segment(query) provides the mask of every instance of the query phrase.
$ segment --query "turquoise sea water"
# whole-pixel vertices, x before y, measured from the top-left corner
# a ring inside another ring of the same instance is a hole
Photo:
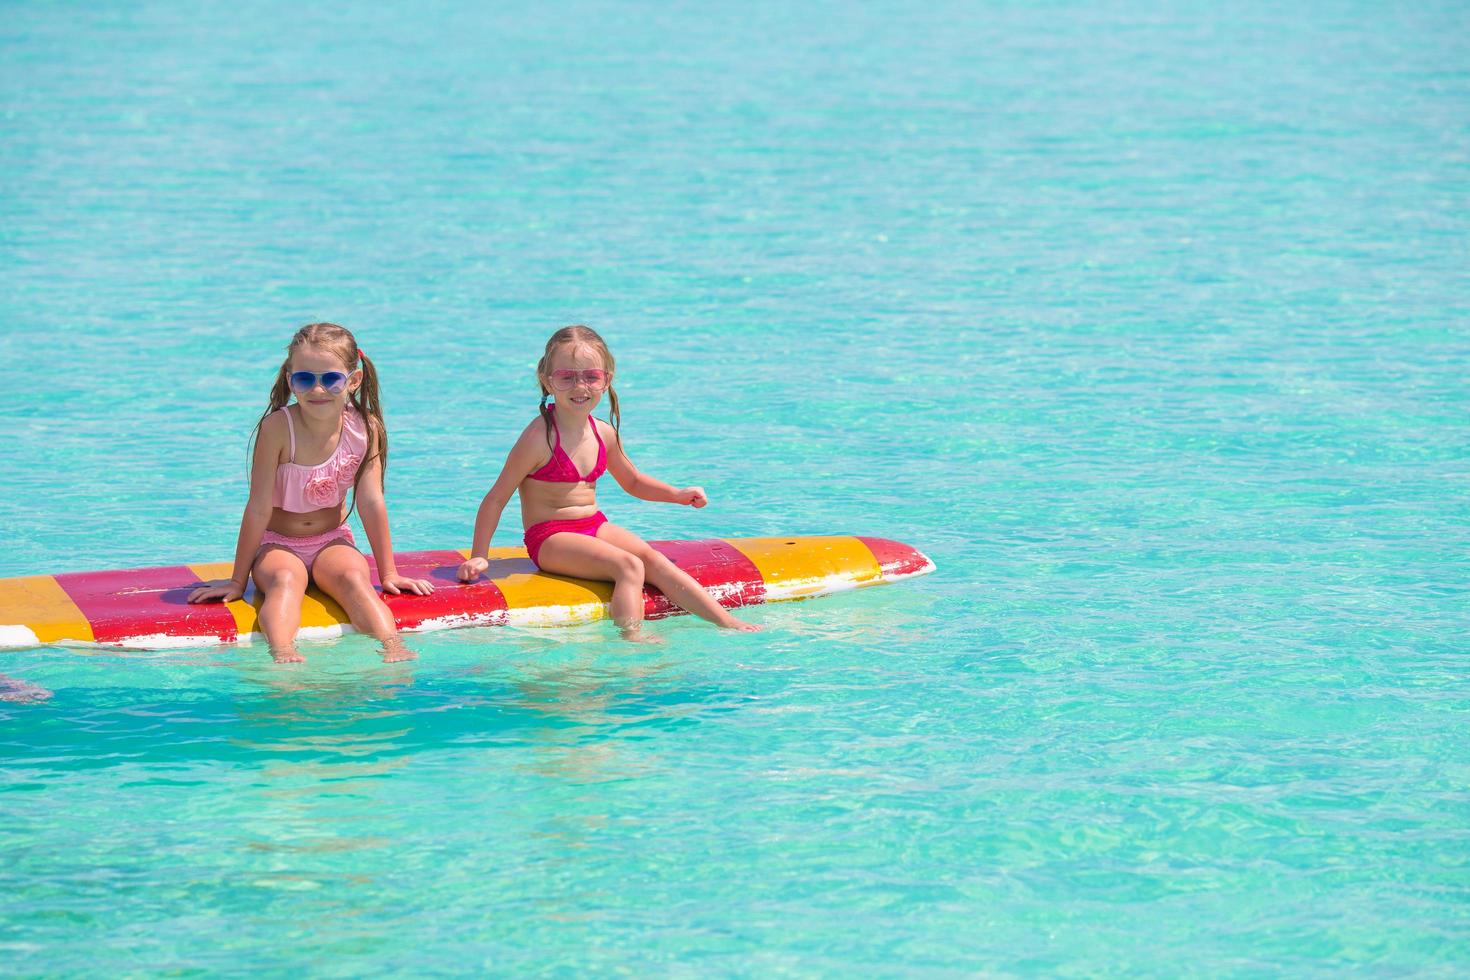
[[[606,485],[603,509],[648,538],[864,532],[923,547],[939,572],[903,585],[749,611],[765,633],[732,637],[685,618],[656,625],[662,648],[627,650],[606,629],[461,631],[421,637],[417,664],[383,665],[360,637],[306,647],[304,668],[274,668],[261,647],[157,654],[41,649],[0,652],[0,671],[54,691],[47,702],[0,704],[0,973],[635,971],[689,974],[1460,974],[1470,963],[1470,501],[1470,338],[1470,15],[1463,4],[1271,3],[472,4],[444,1],[335,9],[302,4],[4,3],[0,24],[0,576],[228,559],[244,498],[245,444],[292,329],[316,318],[346,323],[381,367],[392,442],[388,501],[399,548],[466,547],[476,505],[536,400],[529,369],[552,328],[586,321],[618,354],[626,440],[643,469],[710,490],[706,511],[641,504]]]

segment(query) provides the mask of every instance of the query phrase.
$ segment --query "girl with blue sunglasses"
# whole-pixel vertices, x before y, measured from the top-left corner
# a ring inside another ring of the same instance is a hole
[[[349,331],[332,323],[314,323],[300,329],[293,337],[271,393],[269,407],[256,425],[249,498],[241,524],[232,578],[198,587],[189,597],[190,603],[240,600],[251,577],[264,597],[257,615],[276,662],[301,662],[295,643],[305,591],[312,580],[343,607],[356,630],[376,637],[383,645],[385,661],[411,659],[416,655],[402,644],[391,613],[372,586],[369,568],[346,522],[352,508],[358,506],[385,593],[429,594],[431,583],[397,574],[383,493],[388,441],[380,407],[376,371]]]

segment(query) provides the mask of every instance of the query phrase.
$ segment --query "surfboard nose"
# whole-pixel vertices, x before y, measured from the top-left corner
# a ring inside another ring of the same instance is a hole
[[[885,581],[891,581],[917,575],[927,574],[935,570],[936,566],[928,556],[912,546],[886,538],[858,536],[858,540],[864,543],[872,552],[878,563]]]

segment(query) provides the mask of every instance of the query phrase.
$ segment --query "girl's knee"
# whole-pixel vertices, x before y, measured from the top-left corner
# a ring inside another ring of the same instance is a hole
[[[304,571],[283,570],[264,575],[255,572],[254,578],[257,588],[267,597],[283,594],[305,593],[308,582],[308,576]]]
[[[335,569],[317,575],[318,584],[323,588],[335,593],[347,594],[374,591],[368,571],[365,567],[350,567],[343,569]]]
[[[621,552],[617,560],[617,568],[620,579],[635,579],[640,582],[644,580],[646,572],[643,560],[638,556],[629,552]]]
[[[644,564],[646,579],[657,584],[666,583],[677,577],[679,573],[678,567],[672,560],[653,550],[642,558]]]

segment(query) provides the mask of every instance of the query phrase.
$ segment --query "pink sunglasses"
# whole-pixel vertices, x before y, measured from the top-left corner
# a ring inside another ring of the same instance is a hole
[[[602,390],[606,388],[610,379],[609,373],[600,369],[590,369],[585,371],[562,370],[553,371],[550,375],[551,387],[557,391],[568,391],[575,387],[579,381],[591,390]]]

